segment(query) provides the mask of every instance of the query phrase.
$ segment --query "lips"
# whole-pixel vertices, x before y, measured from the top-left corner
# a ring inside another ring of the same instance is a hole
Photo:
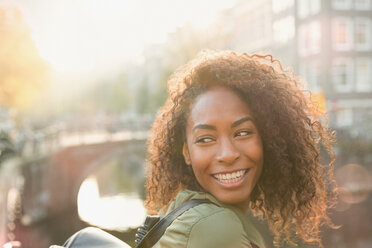
[[[212,176],[218,181],[225,184],[234,183],[235,183],[241,180],[248,171],[250,169],[243,169],[241,170],[236,171],[229,173],[221,173],[213,174]]]

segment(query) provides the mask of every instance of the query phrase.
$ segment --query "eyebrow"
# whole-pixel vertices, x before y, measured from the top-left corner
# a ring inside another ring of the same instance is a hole
[[[243,123],[248,121],[252,121],[253,123],[253,119],[252,118],[247,116],[248,117],[244,117],[232,123],[231,126],[233,128],[238,126]]]
[[[204,124],[199,124],[195,126],[194,126],[192,130],[193,131],[195,131],[197,129],[203,129],[216,130],[216,127],[214,125]]]
[[[194,126],[192,130],[193,131],[195,131],[197,129],[203,129],[216,130],[216,127],[214,125],[204,124],[199,124],[195,126]],[[236,121],[231,124],[231,128],[232,128],[236,127],[245,122],[249,121],[253,121],[253,119],[252,118],[247,116],[248,117],[244,117]]]

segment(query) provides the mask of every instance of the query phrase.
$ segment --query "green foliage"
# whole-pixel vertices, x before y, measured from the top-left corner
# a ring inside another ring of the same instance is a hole
[[[129,93],[126,79],[125,74],[122,74],[118,76],[118,77],[111,85],[107,90],[107,97],[104,99],[106,104],[106,108],[110,111],[115,113],[119,113],[127,111],[132,99],[131,95]]]
[[[128,88],[126,76],[124,73],[122,73],[114,79],[109,81],[102,81],[94,84],[83,93],[63,104],[62,108],[58,112],[62,113],[65,112],[76,112],[80,113],[93,114],[100,110],[105,111],[111,113],[119,114],[127,111],[131,104],[133,100]]]
[[[1,167],[1,163],[11,157],[15,156],[17,152],[16,153],[16,149],[8,134],[2,131],[0,131],[0,165]]]
[[[203,30],[199,30],[192,26],[187,25],[181,28],[180,28],[170,36],[168,42],[160,47],[156,47],[154,52],[150,51],[145,61],[144,65],[140,67],[141,73],[145,75],[144,78],[137,87],[135,105],[135,110],[141,114],[152,112],[156,112],[164,103],[167,97],[167,82],[169,77],[177,68],[193,58],[203,49],[225,49],[228,43],[228,35],[222,33],[217,29],[211,29],[207,31]],[[151,89],[149,89],[149,81],[151,84]],[[161,53],[155,52],[161,49]],[[155,81],[150,82],[149,78]]]
[[[167,81],[170,75],[172,74],[173,68],[164,68],[160,77],[160,78],[157,83],[155,92],[153,96],[153,102],[154,102],[152,111],[156,111],[159,108],[164,104],[167,97]]]
[[[146,79],[145,79],[141,81],[136,93],[136,111],[141,114],[148,113],[150,109],[152,103],[152,99],[150,99],[150,92],[148,86],[146,82]]]
[[[35,99],[38,97],[42,89],[46,86],[49,81],[50,66],[41,58],[34,42],[31,37],[31,32],[23,19],[21,11],[15,7],[0,7],[0,39],[1,43],[0,48],[0,104],[9,108],[15,108],[19,110],[24,110],[30,107]]]

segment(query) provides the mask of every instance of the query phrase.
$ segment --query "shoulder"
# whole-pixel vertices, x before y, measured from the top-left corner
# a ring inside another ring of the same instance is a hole
[[[213,248],[224,247],[249,247],[249,242],[245,234],[244,228],[241,222],[234,212],[229,209],[211,204],[202,204],[190,209],[176,219],[167,229],[165,233],[158,243],[156,247],[215,247]],[[247,242],[246,246],[241,245]]]

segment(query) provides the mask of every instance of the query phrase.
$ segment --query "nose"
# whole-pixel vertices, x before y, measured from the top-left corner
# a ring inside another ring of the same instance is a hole
[[[217,156],[216,157],[217,161],[221,163],[231,164],[237,160],[240,156],[240,153],[233,142],[228,138],[224,138],[226,139],[221,139],[221,140]]]

